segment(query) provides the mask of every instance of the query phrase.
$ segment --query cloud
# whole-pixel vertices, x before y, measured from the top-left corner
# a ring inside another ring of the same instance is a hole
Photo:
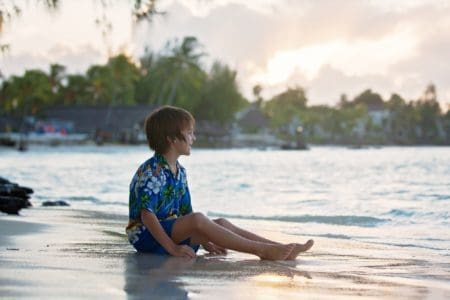
[[[263,83],[266,97],[283,87],[304,83],[311,92],[311,98],[316,97],[318,102],[333,98],[337,100],[341,92],[351,93],[364,86],[370,87],[387,96],[397,88],[409,97],[416,96],[430,80],[440,82],[441,73],[448,73],[449,67],[444,63],[437,69],[422,68],[413,72],[410,66],[431,65],[435,58],[427,55],[440,50],[442,54],[450,52],[450,47],[442,41],[438,46],[436,41],[447,39],[449,6],[439,1],[329,1],[248,1],[230,0],[201,2],[185,0],[172,2],[166,8],[169,14],[168,18],[148,28],[145,34],[153,44],[160,45],[170,37],[176,36],[195,35],[205,45],[205,49],[210,55],[210,59],[217,58],[238,69],[238,77],[246,95],[251,98],[251,87],[257,83]],[[444,34],[439,37],[429,34],[438,24]],[[422,46],[436,44],[436,49],[427,49]],[[326,84],[325,80],[334,80],[334,84]],[[319,92],[320,88],[326,88],[327,92]]]
[[[185,7],[189,10],[190,14],[196,17],[205,17],[209,15],[212,11],[219,9],[222,7],[233,5],[238,5],[257,12],[264,14],[270,14],[286,1],[282,0],[254,0],[250,1],[244,0],[210,0],[206,1],[192,0],[173,0],[164,2],[158,7],[163,11],[171,8],[172,5],[179,3]]]
[[[142,45],[148,45],[154,50],[160,50],[167,40],[187,36],[196,36],[205,47],[210,56],[210,60],[219,59],[235,66],[242,64],[250,57],[258,63],[264,63],[267,56],[271,53],[272,37],[276,36],[276,28],[270,19],[263,15],[242,5],[233,3],[223,6],[219,6],[209,12],[208,16],[200,17],[191,15],[191,9],[175,1],[168,9],[167,17],[156,19],[152,24],[142,26],[137,32],[134,41],[137,45],[137,49],[143,49]]]
[[[8,71],[3,74],[7,76],[14,74],[23,74],[25,70],[32,69],[37,69],[48,70],[50,64],[57,63],[68,67],[68,72],[73,73],[83,73],[87,68],[93,64],[100,63],[103,59],[103,63],[105,63],[106,59],[103,53],[94,48],[90,44],[80,45],[75,47],[63,44],[56,44],[47,51],[41,51],[32,53],[28,52],[22,52],[15,54],[6,54],[6,56],[1,62],[0,69]]]
[[[296,70],[304,73],[307,78],[312,79],[316,77],[320,68],[325,65],[329,65],[339,70],[347,75],[353,75],[360,76],[372,74],[386,75],[390,66],[400,61],[413,56],[417,42],[412,34],[408,32],[395,32],[390,35],[377,40],[361,40],[351,43],[339,40],[327,42],[322,44],[312,45],[296,49],[281,50],[276,52],[273,57],[269,58],[266,69],[263,73],[255,75],[253,80],[258,81],[264,84],[269,84],[284,82]]]
[[[398,88],[404,91],[423,91],[427,84],[432,83],[436,85],[437,89],[437,95],[442,104],[450,105],[450,82],[448,79],[450,72],[450,22],[446,21],[439,22],[438,19],[432,28],[423,27],[422,34],[426,36],[417,47],[417,55],[399,63],[391,69],[392,76],[403,77],[404,79]]]
[[[309,98],[313,100],[313,104],[325,104],[332,105],[338,102],[341,94],[346,94],[350,100],[351,99],[368,89],[380,93],[386,101],[394,91],[394,83],[386,76],[378,74],[353,75],[349,75],[327,64],[326,66],[322,67],[317,77],[306,83]]]

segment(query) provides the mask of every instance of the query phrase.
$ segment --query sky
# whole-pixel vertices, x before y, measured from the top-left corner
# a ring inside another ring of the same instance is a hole
[[[125,52],[137,61],[147,47],[154,51],[160,51],[168,40],[181,39],[185,36],[196,36],[207,55],[202,61],[204,67],[207,71],[214,60],[218,60],[237,70],[240,89],[249,100],[253,100],[252,87],[258,83],[263,87],[262,96],[267,99],[289,87],[302,86],[306,91],[309,105],[335,105],[344,92],[350,100],[368,88],[380,94],[387,101],[392,93],[397,93],[409,100],[418,100],[429,83],[436,85],[438,99],[445,110],[450,106],[450,13],[450,1],[446,0],[315,0],[159,0],[157,8],[167,14],[153,18],[152,22],[134,24],[131,19],[132,0],[106,1],[112,5],[105,11],[100,0],[63,0],[58,10],[50,12],[34,1],[16,0],[18,4],[26,8],[21,15],[6,23],[0,38],[0,42],[10,44],[10,51],[0,57],[0,71],[6,76],[23,74],[26,69],[37,68],[48,70],[50,62],[66,65],[69,73],[82,73],[91,65],[106,63],[108,55]],[[104,37],[95,22],[105,14],[112,25],[111,33]]]

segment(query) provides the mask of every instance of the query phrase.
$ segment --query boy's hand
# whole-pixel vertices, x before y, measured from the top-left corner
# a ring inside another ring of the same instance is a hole
[[[211,242],[206,242],[208,243],[202,244],[202,245],[205,250],[212,254],[226,255],[227,251],[226,249]]]
[[[191,259],[196,257],[196,253],[194,251],[190,246],[184,245],[176,245],[173,250],[169,252],[172,256],[181,257],[183,257]]]

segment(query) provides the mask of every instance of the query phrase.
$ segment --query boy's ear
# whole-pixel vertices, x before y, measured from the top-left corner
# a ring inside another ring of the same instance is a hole
[[[167,141],[168,142],[170,143],[168,144],[173,144],[175,142],[176,138],[166,137]]]

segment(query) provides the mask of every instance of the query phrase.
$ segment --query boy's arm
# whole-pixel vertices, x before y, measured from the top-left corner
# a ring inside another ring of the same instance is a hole
[[[184,257],[193,258],[196,256],[192,248],[186,245],[176,245],[173,241],[166,233],[159,222],[155,214],[145,209],[141,209],[141,219],[143,223],[150,232],[155,239],[160,243],[168,253],[174,256],[180,256]]]

